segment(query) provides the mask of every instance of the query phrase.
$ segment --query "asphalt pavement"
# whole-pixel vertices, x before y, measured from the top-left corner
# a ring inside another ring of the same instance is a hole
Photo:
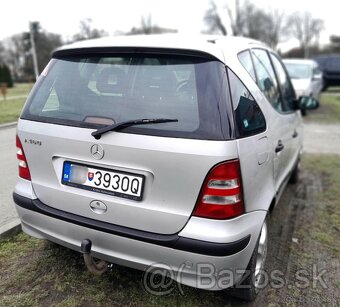
[[[12,198],[13,188],[17,179],[18,170],[17,169],[15,138],[16,130],[15,125],[10,125],[0,126],[0,238],[11,232],[19,229],[20,222],[17,215]]]
[[[327,124],[313,123],[309,123],[304,125],[304,151],[308,153],[327,154],[340,154],[340,124]]]

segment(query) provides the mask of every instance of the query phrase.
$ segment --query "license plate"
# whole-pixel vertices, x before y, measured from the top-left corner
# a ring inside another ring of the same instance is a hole
[[[66,185],[91,191],[134,200],[141,202],[145,176],[137,174],[109,169],[94,167],[67,161],[64,161],[63,170],[61,183]]]

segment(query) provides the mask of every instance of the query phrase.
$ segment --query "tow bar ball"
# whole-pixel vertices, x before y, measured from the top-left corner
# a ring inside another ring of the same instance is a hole
[[[97,261],[90,255],[92,246],[92,242],[88,239],[84,239],[81,243],[81,252],[83,255],[86,267],[93,274],[99,276],[106,272],[108,268],[108,264],[107,262],[103,260]]]

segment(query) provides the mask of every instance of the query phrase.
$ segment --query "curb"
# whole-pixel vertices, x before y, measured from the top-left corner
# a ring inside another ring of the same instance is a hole
[[[0,226],[0,240],[6,239],[7,238],[18,233],[22,230],[21,227],[21,223],[19,219],[17,218],[15,218],[15,219],[8,223],[2,226]]]
[[[17,122],[10,122],[12,123],[0,124],[0,129],[4,128],[8,128],[13,127],[17,125]]]

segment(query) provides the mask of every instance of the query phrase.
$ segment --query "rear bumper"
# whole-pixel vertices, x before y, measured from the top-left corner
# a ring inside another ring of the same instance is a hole
[[[250,234],[243,238],[234,242],[226,243],[217,243],[181,237],[177,234],[170,235],[156,234],[111,224],[104,222],[80,216],[55,209],[44,204],[37,199],[33,200],[13,193],[13,198],[16,204],[22,208],[70,223],[106,233],[120,236],[131,239],[185,251],[212,256],[228,256],[242,251],[248,244],[250,240]]]
[[[219,223],[214,230],[209,224],[205,224],[206,230],[200,219],[192,219],[180,233],[170,235],[156,234],[110,224],[61,211],[50,207],[44,204],[37,199],[29,199],[14,192],[13,196],[19,216],[22,222],[22,227],[25,232],[35,237],[44,238],[77,251],[80,251],[80,244],[83,239],[88,238],[93,242],[92,255],[101,259],[138,269],[145,270],[151,267],[165,267],[170,268],[177,280],[186,285],[213,290],[218,290],[229,286],[218,284],[219,272],[227,270],[232,273],[233,283],[237,283],[242,275],[241,270],[246,268],[256,243],[258,235],[265,217],[265,212],[260,211],[246,214],[247,219],[258,220],[259,227],[248,229],[248,235],[241,231],[242,236],[238,239],[234,234],[230,237],[236,239],[228,242],[219,242],[222,238],[217,238],[213,241],[208,237],[215,233],[221,234],[223,224]],[[209,278],[210,283],[202,285],[202,278],[207,278],[205,266],[208,266],[211,273]],[[199,234],[198,228],[205,233],[210,230],[205,236]],[[238,224],[242,226],[245,222],[241,220]],[[228,227],[223,227],[223,231],[228,230]]]

